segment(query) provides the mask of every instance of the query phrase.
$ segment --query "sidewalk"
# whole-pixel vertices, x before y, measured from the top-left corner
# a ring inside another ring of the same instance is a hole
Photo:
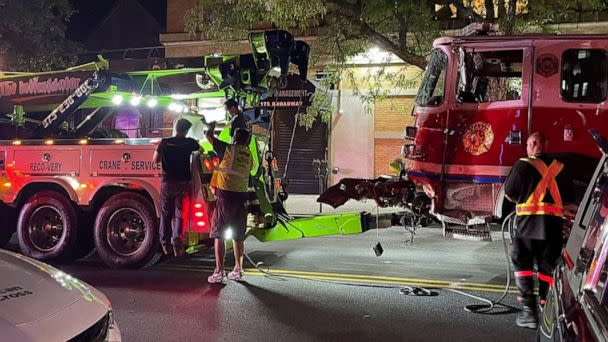
[[[285,204],[286,210],[291,215],[315,215],[319,214],[319,203],[315,201],[319,195],[294,195],[290,194]],[[322,204],[322,213],[327,214],[349,212],[359,212],[364,211],[370,213],[376,213],[376,203],[372,200],[367,200],[364,202],[360,202],[355,200],[351,200],[334,210],[330,205]],[[403,211],[403,208],[394,207],[389,208],[379,208],[379,213],[389,213]]]

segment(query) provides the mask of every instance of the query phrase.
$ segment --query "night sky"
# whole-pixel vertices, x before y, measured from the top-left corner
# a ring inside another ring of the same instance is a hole
[[[107,15],[112,9],[116,2],[126,0],[70,0],[74,8],[77,12],[72,16],[68,27],[67,36],[70,40],[83,41],[88,36]],[[163,28],[166,27],[166,6],[167,0],[127,0],[130,1],[137,1],[144,6]]]

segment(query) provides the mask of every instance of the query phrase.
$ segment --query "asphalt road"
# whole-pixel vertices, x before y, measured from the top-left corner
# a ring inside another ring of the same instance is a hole
[[[514,341],[534,340],[535,332],[515,327],[514,309],[498,308],[490,314],[481,315],[465,312],[462,306],[478,302],[443,288],[455,288],[491,298],[498,298],[504,284],[505,268],[504,255],[498,233],[493,243],[442,240],[440,228],[420,229],[412,247],[406,242],[409,238],[402,228],[395,227],[377,232],[386,252],[377,258],[370,248],[378,240],[374,231],[357,236],[329,237],[261,244],[250,240],[246,241],[246,249],[254,260],[264,262],[277,276],[268,276],[254,269],[247,270],[244,283],[227,282],[223,285],[212,285],[205,282],[213,264],[211,255],[207,254],[168,260],[143,271],[110,270],[92,260],[60,267],[103,291],[111,300],[125,341],[358,341]],[[404,284],[434,288],[434,297],[418,297],[402,295],[399,290]],[[512,289],[505,302],[516,307]]]

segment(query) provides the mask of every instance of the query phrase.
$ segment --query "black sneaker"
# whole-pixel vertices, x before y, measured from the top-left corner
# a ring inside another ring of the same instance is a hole
[[[516,325],[523,328],[536,329],[538,325],[538,320],[537,313],[529,308],[524,308],[522,311],[517,314],[516,319]]]

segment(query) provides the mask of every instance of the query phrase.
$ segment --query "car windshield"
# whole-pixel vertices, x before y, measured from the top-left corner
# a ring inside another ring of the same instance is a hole
[[[436,106],[442,103],[444,99],[444,91],[447,62],[447,55],[442,51],[438,49],[433,50],[427,67],[424,73],[423,79],[416,98],[416,104],[420,106]]]

